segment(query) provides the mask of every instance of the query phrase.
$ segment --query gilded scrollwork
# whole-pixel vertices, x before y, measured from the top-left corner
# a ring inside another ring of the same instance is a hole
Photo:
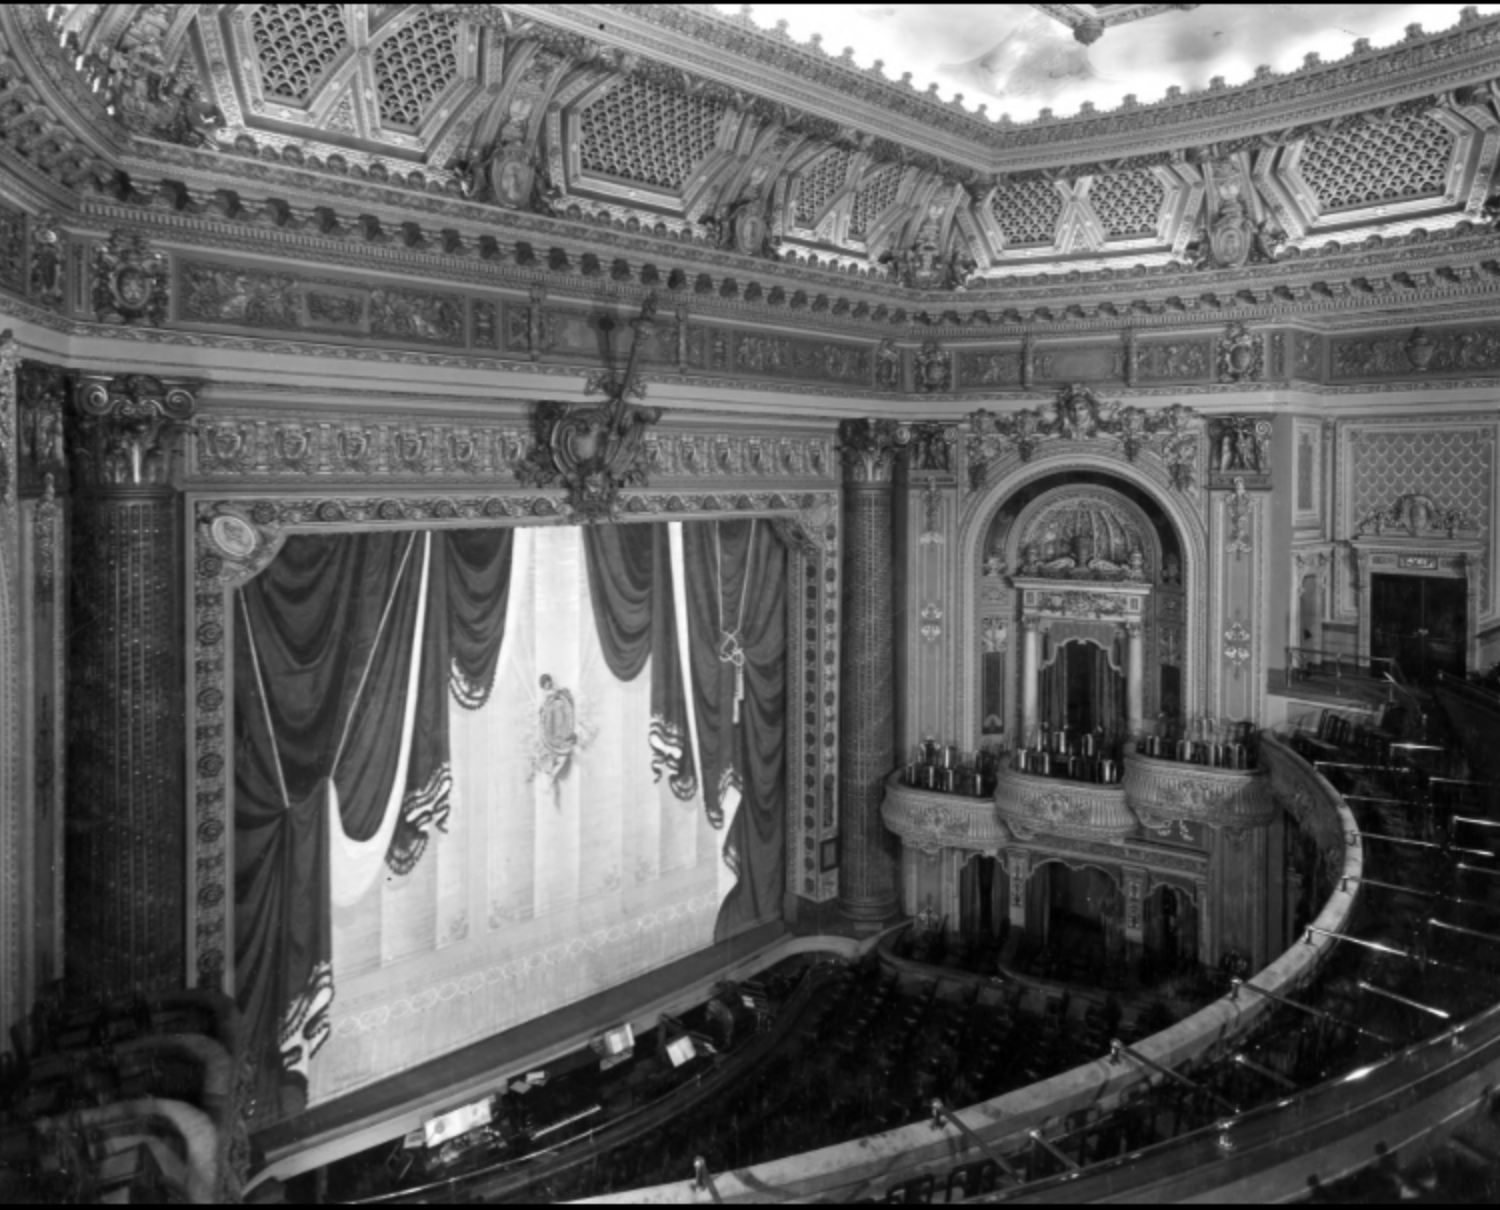
[[[197,380],[163,379],[144,374],[106,375],[78,374],[72,421],[72,468],[78,484],[92,490],[169,487],[174,461],[180,450],[180,436],[190,430],[196,408]]]
[[[1234,476],[1233,489],[1226,497],[1226,513],[1229,535],[1225,548],[1226,553],[1238,555],[1247,554],[1251,552],[1252,501],[1247,491],[1244,476]]]
[[[44,477],[42,493],[36,504],[33,520],[33,526],[36,567],[36,599],[41,608],[49,608],[53,600],[57,563],[57,546],[62,512],[57,497],[53,475],[48,472]]]
[[[1387,506],[1373,510],[1355,522],[1356,535],[1383,535],[1400,532],[1412,538],[1454,539],[1462,533],[1477,531],[1477,526],[1460,508],[1440,506],[1431,496],[1421,493],[1409,493],[1398,497]]]
[[[839,429],[839,448],[849,480],[855,483],[891,483],[897,454],[911,442],[911,430],[909,426],[890,420],[851,419],[841,422]]]
[[[1156,452],[1164,463],[1173,486],[1185,492],[1195,483],[1198,439],[1198,420],[1191,410],[1178,403],[1154,412],[1101,399],[1090,388],[1076,383],[1061,388],[1050,407],[998,415],[981,408],[970,415],[966,442],[972,491],[984,484],[990,466],[1010,448],[1026,463],[1046,440],[1093,441],[1103,437],[1114,438],[1127,461],[1135,462],[1147,449]]]
[[[17,371],[21,360],[11,329],[0,330],[0,505],[9,508],[15,488],[12,469],[16,464],[15,418],[17,411]]]
[[[269,511],[262,506],[243,507],[227,504],[219,504],[201,510],[197,520],[201,533],[200,547],[214,550],[224,563],[220,578],[225,587],[232,587],[252,578],[275,558],[284,537],[284,530],[273,521],[266,520]]]
[[[1133,810],[1145,828],[1164,833],[1180,822],[1244,829],[1267,826],[1275,819],[1276,803],[1265,771],[1241,771],[1157,760],[1132,754],[1125,759],[1124,785]]]
[[[1239,415],[1231,415],[1212,419],[1208,426],[1211,460],[1208,484],[1210,489],[1233,488],[1236,480],[1243,480],[1247,489],[1264,490],[1272,486],[1271,460],[1270,451],[1273,428],[1271,419]]]
[[[1125,791],[1121,786],[1069,783],[1064,787],[1048,778],[1006,770],[1000,774],[995,796],[995,810],[1009,832],[1025,842],[1041,837],[1062,837],[1115,845],[1121,843],[1136,830],[1137,822],[1127,803]]]
[[[1252,332],[1244,323],[1236,322],[1228,325],[1219,341],[1218,350],[1219,380],[1223,382],[1259,381],[1264,375],[1264,341],[1260,335]]]
[[[170,276],[165,255],[151,246],[141,233],[121,229],[113,232],[106,243],[95,248],[93,263],[92,299],[96,320],[105,324],[163,326],[167,319],[170,303]]]

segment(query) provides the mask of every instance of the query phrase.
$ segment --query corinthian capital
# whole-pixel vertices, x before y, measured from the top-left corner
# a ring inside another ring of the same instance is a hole
[[[839,430],[839,447],[848,480],[853,483],[890,484],[892,478],[896,455],[912,439],[908,426],[890,420],[852,419],[841,422]]]
[[[100,493],[123,493],[170,490],[173,458],[181,451],[181,438],[196,411],[198,380],[164,379],[138,374],[116,376],[81,373],[77,377],[69,451],[76,483],[85,490]]]

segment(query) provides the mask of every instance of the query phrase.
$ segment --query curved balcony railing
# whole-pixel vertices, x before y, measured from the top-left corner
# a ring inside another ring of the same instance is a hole
[[[1340,962],[1325,963],[1318,978],[1369,1010],[1382,1006],[1406,1022],[1402,1037],[1383,1036],[1368,1011],[1340,1016],[1281,995],[1270,986],[1272,971],[1306,944],[1332,937],[1321,919],[1309,926],[1302,942],[1230,996],[1274,1003],[1268,1028],[1241,1035],[1205,1062],[1176,1066],[1154,1062],[1163,1034],[1117,1058],[1150,1075],[1149,1090],[1080,1124],[1064,1117],[1039,1130],[1019,1121],[1005,1137],[987,1140],[988,1160],[971,1147],[957,1167],[908,1166],[888,1177],[885,1191],[908,1200],[930,1200],[937,1191],[984,1189],[984,1201],[1203,1200],[1286,1200],[1357,1170],[1490,1102],[1500,1070],[1500,935],[1451,918],[1469,913],[1500,917],[1500,824],[1479,814],[1473,805],[1486,787],[1428,772],[1388,745],[1381,764],[1365,764],[1370,745],[1353,735],[1346,749],[1310,766],[1274,740],[1264,746],[1276,794],[1321,849],[1343,846],[1346,859],[1339,889],[1362,892],[1338,944]],[[1314,1081],[1296,1081],[1256,1061],[1253,1045],[1273,1049],[1289,1018],[1335,1035]],[[1158,1120],[1164,1106],[1175,1102],[1187,1123],[1169,1140],[1090,1162],[1090,1144],[1141,1110]],[[1230,1100],[1241,1072],[1259,1079],[1262,1104],[1253,1107]],[[1314,804],[1332,792],[1340,801],[1341,838]],[[1403,931],[1402,913],[1422,927]],[[1356,856],[1361,873],[1347,873]]]
[[[1355,817],[1333,786],[1279,741],[1268,738],[1261,752],[1276,793],[1284,796],[1315,838],[1331,845],[1333,884],[1307,936],[1254,976],[1253,983],[1270,996],[1245,992],[1223,997],[1183,1021],[1136,1044],[1125,1062],[1102,1058],[992,1100],[950,1113],[940,1127],[925,1122],[717,1175],[714,1192],[725,1201],[846,1200],[883,1195],[908,1182],[934,1182],[958,1166],[988,1163],[990,1155],[1005,1156],[1047,1147],[1070,1117],[1123,1106],[1163,1080],[1161,1069],[1190,1070],[1225,1056],[1313,980],[1337,948],[1357,903],[1364,867],[1363,847],[1346,841],[1359,835]],[[594,1199],[602,1201],[692,1202],[701,1196],[688,1181]]]

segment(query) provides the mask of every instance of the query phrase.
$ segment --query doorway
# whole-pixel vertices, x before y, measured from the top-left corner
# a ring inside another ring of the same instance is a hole
[[[1040,681],[1040,720],[1054,730],[1066,729],[1076,735],[1092,733],[1101,735],[1111,742],[1123,737],[1127,729],[1126,680],[1119,668],[1118,653],[1091,640],[1072,639],[1057,645],[1051,662],[1044,665]]]
[[[1027,922],[1029,931],[1035,921],[1040,939],[1052,953],[1054,976],[1099,985],[1108,961],[1124,955],[1123,899],[1115,878],[1099,867],[1071,868],[1058,861],[1047,861],[1035,870],[1028,882]]]
[[[1158,886],[1147,896],[1144,915],[1144,950],[1141,980],[1150,987],[1160,979],[1194,970],[1198,962],[1198,911],[1193,896],[1178,887],[1163,884]]]
[[[965,942],[981,943],[999,939],[1008,931],[1009,911],[1009,879],[1004,864],[994,856],[974,855],[962,868],[960,876],[960,934]]]
[[[1459,578],[1376,574],[1371,576],[1371,658],[1394,658],[1407,680],[1422,685],[1432,684],[1440,671],[1462,679],[1466,665],[1467,605],[1467,582]]]

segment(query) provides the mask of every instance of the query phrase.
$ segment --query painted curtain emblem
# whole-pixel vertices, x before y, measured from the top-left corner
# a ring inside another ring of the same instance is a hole
[[[596,728],[587,717],[586,704],[576,700],[572,691],[555,683],[550,675],[543,673],[539,679],[540,690],[533,734],[529,737],[530,757],[528,781],[541,777],[551,785],[555,796],[559,796],[559,784],[570,771],[575,753],[586,749],[594,737]]]

